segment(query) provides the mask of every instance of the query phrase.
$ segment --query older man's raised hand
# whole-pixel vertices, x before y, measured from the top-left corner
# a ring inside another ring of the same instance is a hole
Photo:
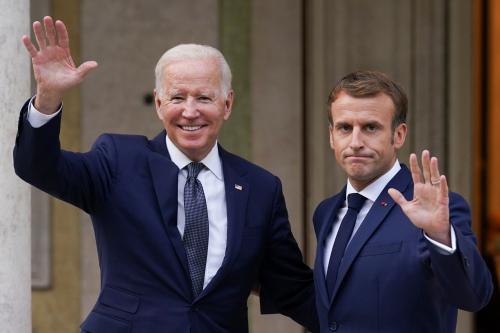
[[[37,82],[37,93],[35,101],[35,108],[41,112],[46,114],[50,114],[56,112],[61,102],[65,92],[81,83],[86,75],[93,69],[97,67],[97,63],[93,61],[84,62],[77,68],[70,53],[68,32],[63,22],[59,20],[54,22],[51,17],[47,16],[43,20],[43,27],[41,22],[37,21],[33,23],[33,29],[38,47],[37,49],[29,37],[25,35],[21,38],[23,43],[32,58],[33,69],[36,82]]]

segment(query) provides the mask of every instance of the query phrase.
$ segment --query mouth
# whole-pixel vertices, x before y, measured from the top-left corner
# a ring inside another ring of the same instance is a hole
[[[365,161],[371,158],[371,156],[365,155],[350,155],[345,157],[352,162],[358,162]]]
[[[178,125],[179,128],[185,131],[190,132],[195,132],[201,129],[207,125]]]

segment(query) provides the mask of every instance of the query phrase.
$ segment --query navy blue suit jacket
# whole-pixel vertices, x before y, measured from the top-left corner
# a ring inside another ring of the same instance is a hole
[[[291,232],[280,181],[268,172],[220,148],[226,193],[228,226],[226,253],[222,265],[212,280],[196,299],[192,297],[185,250],[177,226],[177,187],[179,169],[170,159],[166,146],[164,131],[151,141],[142,136],[124,135],[101,135],[88,153],[75,153],[61,150],[59,144],[60,114],[39,129],[32,128],[25,118],[27,103],[21,113],[14,152],[15,172],[24,180],[50,194],[74,205],[90,214],[94,229],[101,272],[101,291],[96,304],[81,326],[83,332],[101,333],[228,332],[248,332],[247,299],[253,286],[261,285],[261,310],[265,313],[278,312],[286,315],[316,331],[317,327],[312,272],[303,262],[301,253]],[[234,186],[241,185],[241,191]]]
[[[322,333],[333,332],[352,333],[356,332],[407,333],[444,333],[455,332],[457,313],[457,308],[472,311],[478,310],[488,302],[492,292],[491,276],[476,247],[476,241],[470,226],[470,211],[464,199],[455,193],[450,193],[450,219],[456,233],[457,249],[453,255],[442,255],[425,238],[421,229],[416,228],[387,193],[388,188],[397,188],[409,201],[413,196],[413,184],[409,170],[404,166],[382,192],[349,244],[340,267],[332,298],[328,298],[327,294],[323,261],[325,240],[330,232],[332,224],[345,200],[345,190],[322,202],[315,211],[314,224],[318,245],[314,273],[317,308]]]

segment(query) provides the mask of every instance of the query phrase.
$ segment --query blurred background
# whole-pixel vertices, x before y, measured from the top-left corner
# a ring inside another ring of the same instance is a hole
[[[315,255],[315,239],[311,219],[315,207],[322,199],[335,193],[345,183],[345,177],[336,166],[328,143],[327,96],[334,83],[346,73],[359,69],[372,69],[386,72],[402,84],[409,96],[409,136],[399,160],[406,163],[409,154],[427,148],[439,158],[442,171],[447,175],[452,190],[462,193],[470,202],[474,217],[473,226],[481,250],[496,277],[500,267],[500,152],[496,146],[500,141],[500,0],[167,0],[31,0],[30,21],[49,15],[66,22],[69,31],[75,61],[96,60],[100,66],[86,80],[81,88],[66,95],[62,137],[63,148],[86,151],[101,132],[140,133],[152,137],[162,129],[156,115],[152,96],[155,63],[164,51],[179,43],[193,42],[213,45],[224,53],[233,71],[233,86],[236,98],[232,116],[220,139],[223,147],[269,169],[282,179],[293,231],[310,266]],[[89,218],[75,208],[32,190],[32,326],[35,333],[79,332],[78,326],[95,302],[100,283],[97,257]],[[498,332],[500,325],[498,289],[488,308],[478,314],[460,313],[457,333]],[[302,333],[301,328],[281,316],[260,316],[257,298],[253,296],[249,300],[251,332]]]

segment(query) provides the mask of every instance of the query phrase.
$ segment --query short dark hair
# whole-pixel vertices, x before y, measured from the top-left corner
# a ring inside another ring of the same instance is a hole
[[[395,110],[392,122],[392,129],[395,130],[398,125],[406,122],[406,118],[408,106],[408,100],[406,94],[400,85],[383,73],[375,71],[357,71],[348,74],[341,79],[332,90],[329,95],[328,102],[328,117],[330,124],[333,124],[330,107],[332,103],[336,100],[341,92],[344,92],[350,96],[355,97],[372,97],[377,95],[383,93],[389,96],[394,104]]]

